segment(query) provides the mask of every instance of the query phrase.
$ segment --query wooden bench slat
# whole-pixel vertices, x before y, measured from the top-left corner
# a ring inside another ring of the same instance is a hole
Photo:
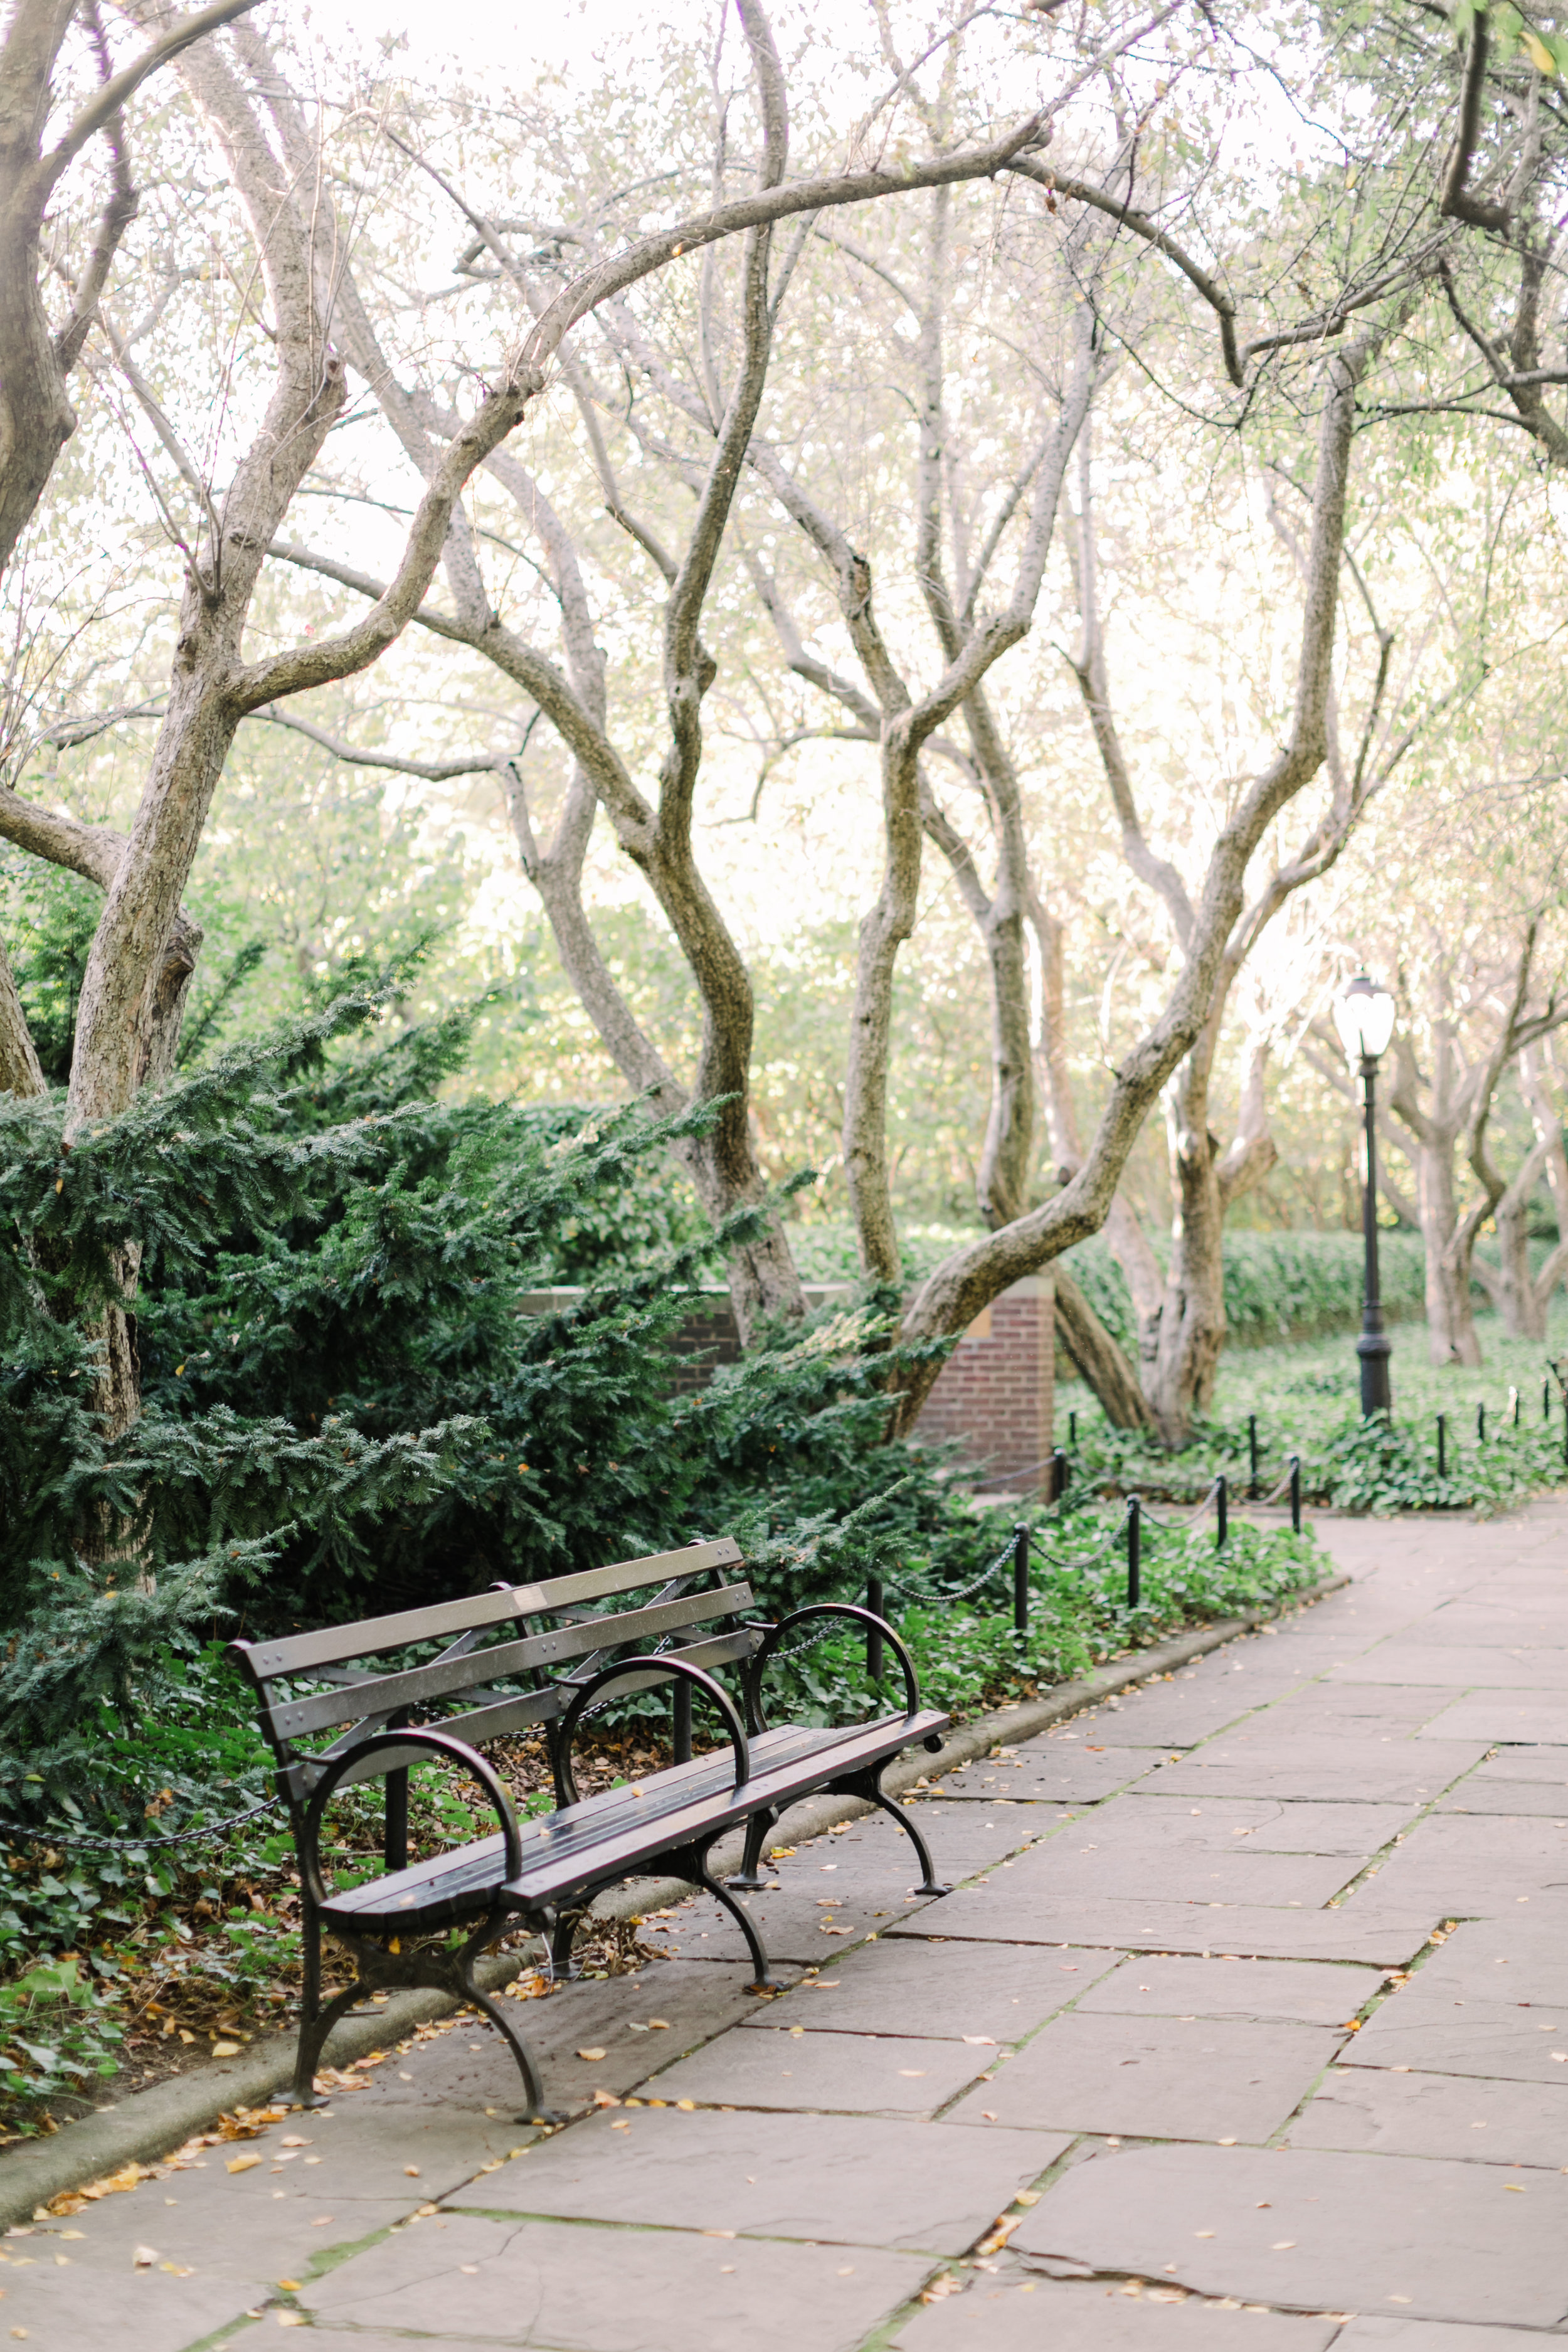
[[[452,1633],[510,1623],[527,1612],[524,1596],[531,1588],[513,1588],[348,1625],[243,1646],[251,1673],[260,1681],[303,1673],[320,1666],[336,1665],[384,1650],[405,1647]]]
[[[723,1538],[685,1547],[680,1549],[560,1577],[528,1589],[525,1613],[548,1613],[554,1608],[584,1601],[609,1598],[672,1577],[691,1575],[706,1570],[740,1564],[743,1556],[734,1538]]]
[[[258,1680],[290,1675],[468,1630],[509,1623],[522,1616],[550,1613],[553,1606],[607,1597],[679,1575],[739,1563],[742,1556],[737,1543],[728,1537],[686,1547],[679,1550],[470,1597],[353,1624],[246,1645],[250,1670]]]
[[[434,1727],[475,1747],[536,1724],[551,1721],[564,1712],[575,1692],[575,1683],[569,1677],[544,1691],[500,1699],[497,1704],[440,1719]],[[752,1656],[764,1637],[760,1628],[750,1627],[660,1654],[706,1669]],[[338,1786],[346,1787],[395,1769],[416,1768],[429,1761],[429,1750],[412,1747],[405,1752],[384,1750],[345,1771]],[[295,1797],[307,1795],[327,1765],[360,1735],[351,1732],[316,1758],[302,1758],[287,1769]],[[617,1696],[659,1685],[674,1678],[668,1671],[648,1670],[616,1685]]]
[[[374,1676],[296,1699],[275,1702],[268,1710],[272,1729],[279,1741],[288,1741],[372,1714],[385,1715],[542,1666],[556,1665],[604,1648],[618,1648],[715,1617],[731,1616],[754,1605],[750,1586],[742,1584],[631,1612],[591,1618],[581,1622],[393,1675]]]

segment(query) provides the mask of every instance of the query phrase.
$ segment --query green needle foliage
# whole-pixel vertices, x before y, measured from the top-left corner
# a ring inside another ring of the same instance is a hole
[[[870,1569],[914,1546],[956,1585],[995,1534],[946,1495],[931,1458],[885,1443],[888,1380],[899,1370],[886,1319],[868,1307],[755,1349],[699,1395],[672,1394],[668,1347],[716,1254],[760,1218],[749,1209],[721,1233],[655,1205],[668,1145],[712,1114],[654,1123],[638,1109],[541,1116],[509,1103],[449,1099],[471,1016],[388,1035],[374,999],[361,992],[267,1041],[225,1055],[67,1144],[61,1097],[0,1105],[0,1804],[12,1812],[39,1788],[107,1801],[97,1725],[103,1706],[124,1726],[147,1725],[172,1700],[174,1664],[216,1636],[363,1615],[731,1532],[745,1544],[763,1601],[787,1604],[858,1587]],[[127,1434],[110,1440],[91,1407],[92,1332],[127,1246],[139,1255],[138,1334],[145,1409]],[[525,1312],[524,1295],[584,1272],[584,1256],[607,1271],[557,1313]],[[626,1266],[610,1260],[617,1223],[630,1227]]]

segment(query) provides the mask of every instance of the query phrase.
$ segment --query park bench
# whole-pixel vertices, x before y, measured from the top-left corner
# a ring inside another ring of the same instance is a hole
[[[912,1661],[895,1631],[866,1609],[817,1602],[769,1623],[757,1619],[736,1543],[722,1538],[654,1556],[323,1631],[229,1645],[257,1690],[261,1727],[278,1759],[277,1788],[289,1808],[300,1866],[304,1978],[294,2097],[315,2105],[314,2075],[330,2031],[362,1998],[396,1987],[437,1989],[483,2010],[507,2039],[525,2081],[529,2120],[546,2119],[539,2073],[521,2032],[473,1979],[479,1955],[519,1925],[546,1937],[554,1971],[570,1975],[572,1937],[595,1894],[626,1876],[672,1874],[712,1895],[738,1921],[762,1990],[772,1983],[767,1953],[734,1889],[756,1888],[764,1840],[785,1807],[823,1790],[858,1797],[889,1811],[914,1843],[924,1894],[942,1894],[919,1826],[881,1790],[881,1770],[912,1743],[939,1749],[948,1717],[921,1706]],[[782,1642],[807,1618],[838,1615],[879,1633],[902,1670],[905,1711],[852,1727],[766,1726],[761,1684]],[[605,1696],[674,1684],[675,1763],[633,1784],[582,1798],[573,1774],[573,1744],[585,1713]],[[411,1865],[408,1855],[409,1769],[436,1758],[464,1769],[493,1808],[500,1831]],[[323,1816],[334,1792],[368,1779],[384,1781],[384,1874],[339,1891],[328,1886],[320,1854]],[[540,1727],[547,1738],[555,1810],[521,1822],[502,1780],[479,1749],[490,1740]],[[322,1934],[343,1943],[354,1960],[355,1981],[322,2004]],[[690,1750],[691,1699],[700,1692],[713,1705],[728,1745],[694,1758]],[[744,1824],[742,1869],[724,1885],[708,1868],[714,1843]],[[742,1709],[714,1675],[728,1667],[740,1675]]]

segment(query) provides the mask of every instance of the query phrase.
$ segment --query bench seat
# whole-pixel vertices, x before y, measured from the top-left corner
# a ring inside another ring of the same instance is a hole
[[[836,1777],[875,1767],[912,1742],[944,1731],[949,1718],[936,1710],[924,1710],[916,1717],[847,1727],[783,1727],[752,1740],[752,1777],[734,1790],[731,1757],[724,1749],[655,1774],[637,1784],[605,1791],[544,1817],[520,1822],[524,1867],[509,1877],[504,1869],[504,1837],[499,1832],[447,1855],[362,1884],[331,1898],[321,1914],[328,1927],[430,1930],[458,1924],[486,1906],[496,1891],[521,1913],[554,1906],[566,1895],[584,1895],[637,1873],[638,1864],[693,1838],[738,1826],[754,1815],[760,1802],[775,1811],[823,1788],[825,1769]]]

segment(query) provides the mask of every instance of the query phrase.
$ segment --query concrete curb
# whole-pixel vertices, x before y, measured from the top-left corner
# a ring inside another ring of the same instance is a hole
[[[295,2036],[271,2035],[235,2060],[216,2061],[68,2125],[47,2141],[26,2144],[0,2158],[0,2228],[32,2220],[35,2209],[59,2193],[139,2162],[155,2162],[227,2111],[266,2104],[293,2074]],[[1016,1744],[1109,1696],[1206,1654],[1274,1619],[1314,1603],[1353,1580],[1342,1574],[1274,1606],[1250,1611],[1131,1654],[1044,1696],[1006,1706],[961,1725],[936,1756],[917,1751],[888,1769],[883,1786],[897,1795],[974,1760],[1002,1743]],[[444,1994],[410,1990],[344,2021],[331,2037],[331,2063],[340,2067],[411,2034],[416,2025],[449,2013],[458,2005]],[[636,1881],[594,1905],[594,1916],[627,1921],[690,1895],[686,1881]],[[826,1797],[804,1801],[769,1846],[804,1841],[870,1810],[860,1800]],[[475,1971],[483,1989],[492,1992],[532,1965],[522,1952],[491,1956]],[[717,1875],[739,1864],[742,1841],[738,1833],[713,1851]]]

